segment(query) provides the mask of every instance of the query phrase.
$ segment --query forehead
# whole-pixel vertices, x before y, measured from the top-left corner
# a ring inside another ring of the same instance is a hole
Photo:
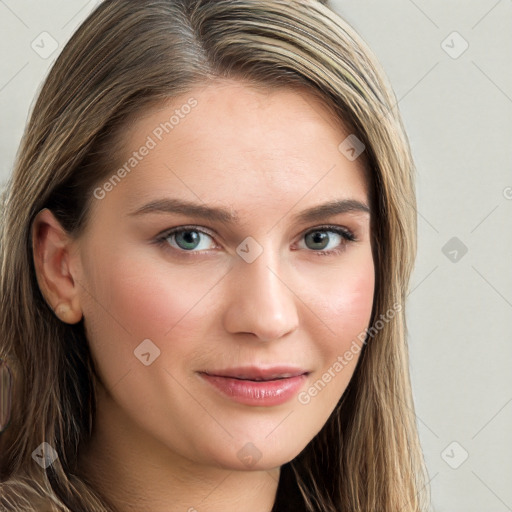
[[[305,89],[289,88],[270,89],[256,88],[240,82],[224,81],[194,88],[188,93],[156,106],[139,117],[122,132],[123,144],[118,164],[125,169],[123,180],[110,195],[122,201],[125,209],[139,205],[142,199],[153,199],[163,195],[243,206],[256,206],[272,208],[300,201],[303,207],[320,197],[324,200],[336,197],[367,198],[367,183],[364,163],[362,158],[351,161],[340,150],[340,144],[351,134],[323,103],[320,99]]]

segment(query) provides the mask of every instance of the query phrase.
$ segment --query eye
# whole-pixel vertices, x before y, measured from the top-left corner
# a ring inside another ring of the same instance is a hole
[[[195,226],[180,226],[166,231],[154,241],[158,244],[182,253],[194,253],[219,247],[213,243],[213,246],[208,246],[208,241],[214,242],[213,235],[207,232],[203,229],[199,229]],[[352,232],[347,229],[340,226],[322,226],[309,231],[303,235],[307,249],[311,249],[316,255],[331,255],[338,254],[343,251],[348,243],[357,240]],[[302,245],[298,248],[305,249]]]
[[[345,249],[346,245],[351,242],[356,241],[356,238],[352,232],[345,228],[338,226],[322,226],[309,231],[304,236],[306,247],[312,249],[318,255],[327,255],[338,254]],[[330,244],[332,248],[328,248]]]
[[[199,251],[209,249],[207,242],[204,241],[204,237],[208,237],[211,240],[213,240],[212,236],[206,232],[193,227],[181,227],[166,231],[162,236],[157,239],[158,243],[170,245],[171,247],[175,249],[189,252],[198,250]]]

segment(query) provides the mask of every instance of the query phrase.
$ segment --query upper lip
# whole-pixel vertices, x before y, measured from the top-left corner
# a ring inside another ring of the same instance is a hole
[[[211,376],[217,376],[251,380],[269,380],[293,377],[309,373],[307,370],[294,366],[281,365],[279,366],[265,367],[249,366],[215,370],[210,370],[202,372]]]

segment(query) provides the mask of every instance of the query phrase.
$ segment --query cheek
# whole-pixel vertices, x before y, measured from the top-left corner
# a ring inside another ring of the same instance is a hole
[[[366,328],[370,320],[373,303],[375,282],[373,259],[367,255],[361,255],[354,264],[348,264],[338,269],[327,272],[314,282],[314,287],[309,284],[311,302],[319,318],[324,321],[331,334],[336,335],[336,339],[342,342]]]
[[[352,326],[355,328],[360,327],[365,328],[369,321],[373,304],[374,290],[374,276],[372,267],[370,271],[356,273],[346,277],[338,286],[332,286],[332,307],[328,310],[335,325],[338,323],[346,327]]]
[[[110,322],[112,329],[123,330],[137,338],[154,336],[162,339],[176,324],[191,323],[190,319],[200,311],[203,304],[202,300],[218,279],[218,276],[199,274],[189,269],[184,269],[166,262],[155,262],[153,258],[143,258],[133,254],[129,257],[113,259],[96,271],[99,275],[93,288],[99,304],[93,304],[93,308],[103,316],[100,310],[106,310],[118,322]]]
[[[138,258],[133,253],[123,258],[98,257],[92,274],[88,275],[88,293],[84,293],[84,321],[89,342],[94,356],[106,379],[115,382],[131,368],[137,368],[140,364],[134,355],[134,350],[146,339],[152,340],[165,358],[168,344],[172,341],[174,351],[180,351],[180,347],[191,351],[190,339],[201,339],[199,331],[204,324],[201,320],[207,300],[205,296],[218,280],[218,276],[199,276],[192,271],[184,271],[173,265],[157,263],[151,258]],[[187,343],[174,343],[180,339]]]
[[[321,322],[312,320],[308,325],[308,331],[313,344],[318,363],[306,387],[298,396],[299,403],[304,406],[305,422],[310,421],[312,429],[319,430],[330,415],[346,389],[352,377],[360,355],[366,329],[370,320],[373,303],[375,279],[373,261],[364,257],[358,259],[357,264],[345,265],[336,272],[330,272],[331,279],[322,279],[324,285],[316,290],[314,310]],[[322,324],[328,327],[328,330],[322,328]]]
[[[336,402],[348,383],[356,366],[364,340],[365,332],[369,324],[373,305],[375,281],[373,260],[369,251],[357,255],[350,264],[344,265],[317,282],[324,284],[315,288],[315,292],[311,298],[312,308],[318,317],[316,321],[316,331],[312,319],[307,329],[321,358],[321,372],[330,371],[336,374],[335,384],[329,386],[329,391],[324,395],[327,404]]]

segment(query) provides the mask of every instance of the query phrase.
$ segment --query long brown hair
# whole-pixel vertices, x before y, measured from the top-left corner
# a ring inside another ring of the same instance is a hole
[[[144,110],[216,78],[233,78],[264,87],[302,87],[317,95],[339,120],[366,145],[364,156],[371,187],[372,235],[376,280],[372,325],[399,303],[403,307],[367,336],[351,382],[323,429],[294,460],[283,466],[275,509],[281,511],[292,498],[307,512],[390,512],[427,510],[426,474],[417,432],[409,377],[404,306],[416,251],[416,222],[413,162],[394,94],[374,55],[355,31],[323,2],[312,0],[104,0],[82,24],[60,54],[42,88],[25,131],[12,175],[2,199],[0,251],[1,264],[0,359],[3,363],[3,394],[12,403],[9,422],[0,435],[0,503],[9,510],[109,512],[114,509],[82,476],[77,463],[80,446],[91,434],[94,422],[93,367],[82,320],[73,326],[59,321],[39,290],[32,254],[31,225],[36,214],[47,206],[71,235],[79,236],[88,221],[94,187],[112,173],[122,142],[122,128]],[[32,460],[32,454],[44,441],[55,449],[59,457],[44,470]]]

